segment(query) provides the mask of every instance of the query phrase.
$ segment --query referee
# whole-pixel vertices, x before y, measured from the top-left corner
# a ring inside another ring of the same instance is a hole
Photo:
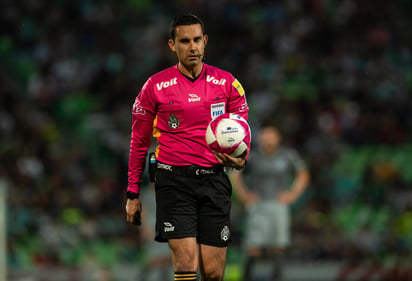
[[[139,190],[152,135],[157,139],[158,145],[156,149],[155,159],[151,159],[155,166],[156,220],[155,241],[168,242],[171,252],[175,280],[196,281],[198,269],[204,281],[223,281],[227,247],[230,242],[230,216],[232,187],[224,169],[225,166],[240,169],[246,165],[246,154],[236,159],[226,154],[212,154],[205,141],[205,134],[208,123],[215,117],[225,113],[236,113],[248,120],[248,107],[244,90],[239,82],[228,72],[202,62],[208,39],[203,22],[196,15],[188,14],[174,18],[171,24],[168,44],[171,50],[176,53],[178,60],[177,64],[151,76],[142,87],[133,105],[126,210],[128,223],[139,224],[142,205],[139,196]]]

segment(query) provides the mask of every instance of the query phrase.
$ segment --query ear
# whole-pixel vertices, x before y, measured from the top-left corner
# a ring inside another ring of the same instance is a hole
[[[208,35],[206,35],[208,34],[204,35],[204,44],[206,47],[208,40]]]
[[[175,44],[174,40],[170,39],[169,38],[168,44],[170,49],[174,52],[176,52]]]

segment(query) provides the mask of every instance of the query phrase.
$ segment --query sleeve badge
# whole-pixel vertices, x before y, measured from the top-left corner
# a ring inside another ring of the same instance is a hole
[[[243,96],[245,94],[245,90],[244,89],[240,83],[237,79],[235,79],[232,84],[234,88],[236,88],[240,96]]]

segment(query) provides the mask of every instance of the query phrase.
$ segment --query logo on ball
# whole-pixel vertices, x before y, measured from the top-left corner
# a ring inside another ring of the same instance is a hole
[[[206,141],[212,151],[216,153],[226,153],[233,157],[237,157],[248,151],[250,147],[251,134],[250,133],[250,128],[246,120],[238,114],[230,113],[225,113],[213,119],[209,124],[206,131]]]

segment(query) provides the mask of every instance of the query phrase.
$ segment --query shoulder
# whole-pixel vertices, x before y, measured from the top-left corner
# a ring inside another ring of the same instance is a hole
[[[146,81],[142,88],[143,90],[150,91],[154,89],[160,90],[174,84],[176,84],[177,74],[177,70],[178,71],[176,66],[172,66],[154,74],[149,77]]]
[[[204,64],[205,69],[206,71],[206,75],[217,77],[220,77],[228,79],[231,81],[235,79],[232,74],[228,71],[222,69],[218,67],[206,64]]]
[[[173,66],[169,67],[156,73],[151,76],[150,76],[148,80],[155,82],[163,81],[166,79],[170,79],[177,76],[177,69],[176,65]]]
[[[280,150],[283,156],[287,158],[293,162],[298,163],[302,163],[304,162],[302,157],[298,151],[295,148],[282,146],[280,149]]]
[[[230,91],[234,89],[236,89],[238,93],[242,96],[245,94],[245,90],[243,88],[241,84],[231,73],[227,71],[214,66],[208,65],[205,64],[206,68],[206,80],[215,84],[219,85],[223,85]]]
[[[298,154],[297,150],[291,147],[286,146],[282,145],[278,147],[278,152],[280,155],[293,156],[297,156]]]

